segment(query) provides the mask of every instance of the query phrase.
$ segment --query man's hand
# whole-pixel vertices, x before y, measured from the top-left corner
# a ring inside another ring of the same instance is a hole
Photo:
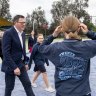
[[[25,65],[26,71],[30,70],[29,69],[29,66],[27,65]]]
[[[58,33],[62,33],[61,32],[62,27],[60,26],[58,26],[55,30],[52,35],[54,36],[52,37],[56,37],[60,34]]]
[[[88,31],[88,29],[86,25],[82,23],[80,24],[80,28],[85,35]]]
[[[19,68],[17,68],[14,70],[14,74],[19,76],[21,73]]]

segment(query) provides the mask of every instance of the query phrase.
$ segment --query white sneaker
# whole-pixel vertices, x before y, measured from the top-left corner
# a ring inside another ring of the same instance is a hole
[[[37,84],[35,83],[31,83],[32,87],[37,87]]]
[[[56,92],[54,91],[56,90],[51,87],[44,89],[49,92]]]

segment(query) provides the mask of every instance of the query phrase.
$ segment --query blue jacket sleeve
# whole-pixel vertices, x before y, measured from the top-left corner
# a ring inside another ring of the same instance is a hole
[[[95,51],[96,47],[96,32],[94,32],[90,31],[86,34],[88,38],[93,39],[91,40],[87,40],[83,41],[85,44],[86,47],[87,45],[86,50],[88,50],[88,53],[90,53],[89,57],[88,55],[87,57],[91,58],[95,56],[96,54],[96,49]]]
[[[52,54],[52,49],[54,49],[50,47],[52,47],[51,44],[55,38],[51,35],[46,38],[48,39],[45,39],[41,45],[40,45],[38,49],[40,50],[38,51],[42,53],[46,56],[48,53],[49,55],[51,51]]]
[[[34,45],[33,48],[32,52],[30,56],[29,62],[28,66],[29,64],[29,70],[31,67],[32,61],[38,49],[37,45]]]
[[[87,37],[93,40],[96,40],[96,32],[92,32],[90,31],[86,34],[87,36]]]
[[[48,45],[52,43],[55,38],[55,37],[52,36],[54,35],[49,35],[44,41],[42,44],[43,45]]]

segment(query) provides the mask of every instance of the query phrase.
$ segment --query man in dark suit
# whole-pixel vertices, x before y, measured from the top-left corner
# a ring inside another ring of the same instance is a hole
[[[2,67],[1,69],[4,73],[5,71],[5,85],[6,83],[5,90],[5,96],[11,96],[12,90],[14,89],[15,81],[15,77],[17,76],[20,80],[26,92],[26,95],[29,96],[35,96],[31,87],[31,83],[27,73],[28,67],[26,60],[25,44],[25,33],[23,31],[25,27],[25,17],[21,15],[16,15],[13,20],[13,22],[14,26],[9,29],[8,30],[4,32],[2,46],[3,58]]]

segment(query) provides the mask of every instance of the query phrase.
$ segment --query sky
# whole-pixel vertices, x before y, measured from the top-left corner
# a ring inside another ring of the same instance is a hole
[[[10,0],[9,4],[10,2],[10,12],[13,18],[16,14],[21,14],[25,16],[26,16],[27,13],[31,14],[33,10],[37,8],[39,6],[41,6],[43,10],[44,9],[45,10],[45,14],[48,21],[50,22],[52,19],[52,14],[51,16],[50,11],[52,8],[52,3],[55,1],[61,1],[59,0]],[[89,7],[86,9],[88,13],[92,16],[96,16],[96,0],[89,0]],[[95,21],[96,21],[95,18],[96,20],[96,17],[93,17],[93,23],[96,23]]]

